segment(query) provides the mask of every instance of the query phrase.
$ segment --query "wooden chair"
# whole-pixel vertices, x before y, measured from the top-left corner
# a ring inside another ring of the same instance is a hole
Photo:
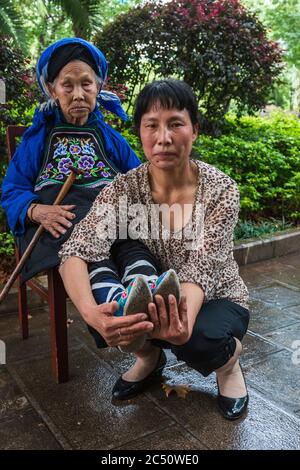
[[[57,383],[62,383],[68,381],[69,377],[68,366],[68,349],[67,326],[67,318],[66,303],[67,295],[62,281],[57,268],[52,268],[47,271],[48,285],[48,289],[43,286],[37,279],[32,279],[23,284],[21,274],[18,278],[18,310],[21,333],[23,339],[27,339],[29,334],[28,321],[27,296],[27,286],[39,295],[44,300],[49,303],[51,339],[51,357],[53,377]],[[7,147],[9,160],[11,159],[16,149],[17,143],[17,139],[22,136],[27,128],[24,126],[16,126],[12,125],[7,127]],[[17,264],[20,258],[20,254],[17,246],[15,250]]]

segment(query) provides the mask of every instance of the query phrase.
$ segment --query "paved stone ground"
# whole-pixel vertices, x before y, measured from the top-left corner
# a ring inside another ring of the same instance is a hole
[[[293,342],[300,339],[300,253],[242,267],[241,273],[250,289],[252,314],[249,331],[244,340],[244,352],[242,360],[250,396],[249,410],[245,417],[235,422],[227,422],[216,411],[216,388],[214,374],[205,379],[182,363],[178,363],[173,355],[168,352],[168,363],[164,373],[164,379],[167,383],[188,385],[192,390],[184,400],[172,394],[167,398],[159,384],[154,385],[148,392],[136,399],[120,405],[111,404],[111,389],[116,379],[132,362],[132,356],[123,354],[114,349],[98,351],[75,309],[69,304],[69,340],[71,377],[67,384],[55,385],[51,379],[50,362],[49,326],[47,308],[41,307],[31,299],[30,339],[23,341],[19,338],[17,312],[1,312],[0,317],[0,338],[5,341],[7,349],[7,366],[0,366],[0,448],[5,449],[162,449],[166,450],[231,449],[300,449],[300,364],[293,363],[292,355],[296,356]]]

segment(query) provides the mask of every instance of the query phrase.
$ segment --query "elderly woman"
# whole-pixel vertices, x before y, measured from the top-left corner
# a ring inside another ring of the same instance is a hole
[[[27,280],[40,271],[59,265],[58,253],[60,246],[69,236],[75,224],[84,217],[101,189],[111,182],[117,173],[123,173],[139,165],[140,161],[122,136],[105,123],[98,105],[124,119],[128,119],[117,96],[102,89],[107,75],[107,62],[102,52],[90,43],[80,38],[67,38],[54,43],[45,50],[37,63],[36,72],[38,84],[48,101],[36,109],[32,125],[26,132],[10,164],[2,186],[2,205],[6,212],[10,228],[17,239],[21,252],[25,250],[39,224],[46,230],[31,255],[22,272],[23,280]],[[69,164],[84,171],[76,180],[60,207],[51,205],[70,171]],[[138,257],[155,263],[148,251],[140,243],[133,241],[126,243],[119,241],[112,247],[119,254],[130,249],[134,254],[138,250]],[[92,279],[97,285],[97,275]],[[112,268],[110,259],[108,269]]]
[[[239,275],[237,265],[233,257],[232,246],[233,230],[238,218],[239,196],[236,183],[221,171],[205,163],[190,158],[192,146],[198,134],[198,114],[196,98],[189,86],[183,82],[174,80],[163,80],[147,85],[138,97],[134,119],[148,162],[124,175],[118,175],[112,183],[100,193],[88,215],[76,227],[71,237],[61,250],[62,264],[60,271],[68,293],[87,323],[93,326],[110,346],[128,344],[139,334],[148,332],[149,339],[141,349],[135,352],[138,361],[116,383],[113,390],[113,396],[118,399],[132,398],[145,389],[153,377],[161,373],[166,360],[161,348],[170,348],[177,357],[205,376],[216,370],[218,389],[218,404],[223,416],[229,419],[236,419],[245,412],[248,402],[248,396],[239,360],[242,349],[241,341],[246,332],[249,319],[247,289]],[[137,222],[133,207],[140,207],[141,219],[144,223],[138,237],[161,262],[164,269],[176,269],[181,285],[182,296],[179,305],[173,295],[169,295],[169,313],[161,296],[155,296],[148,309],[149,322],[141,315],[134,324],[128,325],[128,319],[108,317],[118,307],[112,302],[98,307],[91,294],[88,279],[87,262],[106,260],[114,238],[103,222],[105,204],[110,215],[107,219],[109,226],[113,222],[112,213],[116,214],[116,225],[122,224],[119,209],[125,194],[127,198],[127,225],[130,232]],[[157,206],[171,207],[169,212],[157,213]],[[175,217],[175,207],[183,209],[181,218]]]

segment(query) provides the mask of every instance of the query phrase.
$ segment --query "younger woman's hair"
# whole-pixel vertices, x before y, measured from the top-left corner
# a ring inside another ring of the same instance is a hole
[[[145,86],[138,96],[136,100],[134,114],[133,118],[134,122],[134,130],[139,136],[139,132],[142,116],[150,110],[152,106],[156,106],[168,109],[174,108],[180,110],[186,109],[188,112],[193,126],[198,125],[200,119],[197,100],[193,91],[189,85],[184,81],[172,79],[167,79],[163,80],[157,80]]]

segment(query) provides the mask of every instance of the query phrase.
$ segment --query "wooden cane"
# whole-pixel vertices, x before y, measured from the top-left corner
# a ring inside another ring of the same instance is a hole
[[[42,225],[40,225],[27,248],[26,249],[14,270],[4,287],[0,295],[0,304],[2,303],[16,279],[25,264],[33,249],[36,245],[40,237],[45,229]],[[61,203],[73,184],[78,174],[82,174],[85,172],[70,165],[68,166],[71,171],[68,177],[62,187],[53,204],[53,205],[57,205],[61,204]]]

